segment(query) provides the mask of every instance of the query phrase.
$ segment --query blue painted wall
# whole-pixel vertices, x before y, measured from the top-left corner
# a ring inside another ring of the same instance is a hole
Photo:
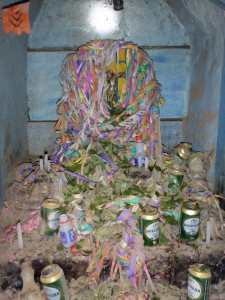
[[[56,112],[56,102],[61,96],[62,90],[59,81],[59,74],[61,71],[61,64],[69,52],[61,51],[59,52],[28,52],[28,82],[27,89],[30,120],[35,121],[57,120],[58,118]],[[183,118],[187,115],[188,109],[189,81],[190,49],[157,49],[146,51],[153,60],[158,81],[162,84],[162,95],[166,98],[166,103],[161,112],[161,118]]]
[[[27,87],[26,77],[27,67],[27,55],[26,51],[28,42],[28,36],[24,33],[18,36],[14,35],[11,31],[8,35],[4,34],[2,23],[0,23],[0,57],[1,61],[0,68],[0,201],[4,200],[4,191],[8,184],[12,181],[14,168],[17,163],[28,153],[27,134],[27,122],[28,118],[27,109],[27,101],[26,97]],[[31,12],[31,25],[41,2],[42,1],[35,0]],[[2,0],[0,4],[3,6],[16,2],[11,0]]]
[[[220,7],[225,10],[225,0],[211,0],[211,1]]]
[[[225,24],[223,11],[216,5],[209,1],[197,1],[191,0],[187,1],[173,0],[166,0],[185,28],[190,38],[190,80],[189,99],[188,112],[187,116],[184,120],[183,133],[184,139],[192,142],[193,148],[197,151],[211,151],[211,155],[210,166],[208,172],[208,178],[212,187],[216,186],[218,182],[214,182],[215,178],[215,169],[217,145],[217,139],[219,124],[219,114],[221,98],[221,84],[224,50]]]
[[[188,37],[186,34],[185,29],[171,11],[167,4],[164,0],[124,0],[124,10],[120,11],[114,11],[110,0],[64,0],[60,5],[54,0],[44,0],[41,10],[34,24],[32,32],[29,39],[29,47],[33,48],[58,47],[68,47],[79,46],[94,39],[118,39],[123,38],[127,41],[131,41],[143,46],[153,45],[166,46],[181,45],[188,44]]]
[[[219,127],[217,141],[216,164],[216,172],[215,177],[216,185],[216,189],[220,192],[225,196],[225,54],[224,52],[223,65],[222,85],[221,88],[221,99],[219,113]],[[223,179],[220,177],[224,176]],[[225,45],[224,43],[224,47],[225,49]]]
[[[1,187],[0,198],[3,199],[4,189],[10,181],[12,177],[13,168],[20,158],[24,156],[27,152],[27,140],[26,127],[27,117],[26,113],[27,109],[26,96],[26,50],[28,39],[27,35],[23,32],[21,36],[15,36],[12,32],[5,36],[3,29],[2,23],[0,23],[0,40],[1,44],[0,49],[0,56],[1,60],[0,69],[0,146],[0,170],[1,174],[0,178],[1,182]],[[0,2],[2,6],[10,4],[15,1],[4,1],[6,0]]]

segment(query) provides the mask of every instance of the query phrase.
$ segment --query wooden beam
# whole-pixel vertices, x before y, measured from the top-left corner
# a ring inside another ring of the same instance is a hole
[[[160,121],[167,122],[180,122],[184,121],[184,118],[160,118]],[[37,124],[50,123],[55,125],[58,120],[58,119],[54,120],[47,120],[41,121],[43,120],[39,121],[29,121],[30,124],[34,124],[32,123]]]
[[[28,46],[27,51],[28,52],[72,52],[76,51],[79,47],[68,47],[50,48],[29,48]],[[138,47],[144,50],[148,50],[169,49],[190,49],[190,46],[188,45],[185,45],[181,46],[140,46]]]

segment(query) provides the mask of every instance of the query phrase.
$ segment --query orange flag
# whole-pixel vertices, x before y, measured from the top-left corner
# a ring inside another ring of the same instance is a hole
[[[12,31],[17,35],[21,34],[23,31],[30,35],[30,27],[29,12],[29,8],[30,2],[25,2],[25,3],[14,5],[9,6],[2,9],[2,18],[4,31],[7,35],[10,31]]]

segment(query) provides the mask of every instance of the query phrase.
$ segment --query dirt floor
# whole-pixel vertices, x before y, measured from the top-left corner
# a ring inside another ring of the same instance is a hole
[[[40,235],[38,229],[40,209],[40,204],[47,196],[50,197],[54,192],[54,187],[48,174],[41,173],[37,176],[35,185],[31,188],[24,188],[19,182],[14,182],[8,190],[6,200],[1,206],[0,211],[1,224],[0,231],[1,250],[0,253],[0,282],[1,288],[0,299],[17,299],[19,292],[22,288],[22,278],[20,277],[21,265],[24,261],[29,261],[35,271],[35,282],[42,288],[40,280],[40,274],[42,269],[47,265],[51,263],[57,263],[63,268],[69,288],[71,299],[158,299],[165,300],[186,299],[187,293],[188,266],[197,262],[205,264],[211,268],[212,277],[210,291],[210,300],[225,300],[225,230],[219,229],[215,237],[212,241],[209,249],[206,248],[205,236],[200,237],[194,242],[185,242],[178,239],[174,239],[174,236],[179,236],[179,229],[175,226],[165,227],[164,235],[168,237],[169,241],[166,245],[159,244],[153,247],[145,247],[145,254],[147,258],[147,267],[159,295],[145,297],[140,296],[145,289],[144,287],[134,291],[128,280],[123,283],[127,286],[130,295],[140,295],[135,297],[122,295],[116,298],[108,296],[100,296],[99,287],[103,285],[106,288],[112,288],[110,281],[108,280],[110,271],[111,261],[107,261],[105,266],[100,275],[100,284],[95,288],[99,291],[91,294],[88,290],[83,293],[78,293],[78,283],[80,284],[85,273],[88,263],[88,257],[80,254],[74,255],[69,250],[62,247],[59,235],[49,237]],[[23,250],[18,250],[18,242],[16,232],[9,233],[7,226],[15,226],[18,221],[28,226],[23,234],[24,246]],[[117,277],[113,283],[115,286],[119,280]],[[124,275],[127,270],[123,270]]]

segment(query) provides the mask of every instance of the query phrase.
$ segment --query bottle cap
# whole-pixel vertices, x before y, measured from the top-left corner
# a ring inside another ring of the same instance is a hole
[[[69,221],[68,216],[65,214],[61,214],[59,218],[59,220],[61,224],[66,223]]]
[[[142,136],[136,136],[135,140],[137,144],[138,143],[142,143],[143,141]]]

